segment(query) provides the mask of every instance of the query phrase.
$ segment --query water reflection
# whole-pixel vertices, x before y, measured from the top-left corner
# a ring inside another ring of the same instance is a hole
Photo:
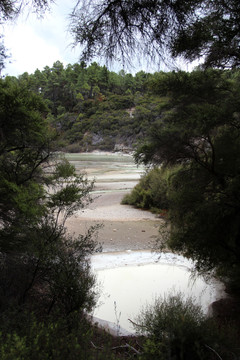
[[[182,292],[187,295],[193,295],[206,311],[209,304],[216,299],[217,293],[216,286],[207,284],[200,278],[192,281],[189,269],[192,265],[179,258],[175,259],[171,258],[164,262],[162,258],[160,263],[156,263],[151,253],[145,254],[138,252],[128,252],[120,254],[103,254],[93,257],[93,268],[97,271],[98,279],[102,286],[102,295],[100,299],[101,306],[96,309],[94,316],[116,323],[119,319],[121,327],[132,330],[131,325],[127,318],[134,319],[143,305],[150,302],[157,296],[166,294],[170,291]],[[129,249],[133,249],[136,243],[135,234],[131,229],[133,227],[129,222],[133,220],[141,230],[143,225],[142,211],[121,206],[120,202],[124,192],[129,191],[137,182],[144,170],[136,166],[131,155],[91,153],[79,154],[66,154],[67,159],[76,166],[78,172],[86,170],[89,178],[96,177],[96,186],[95,191],[101,194],[89,208],[85,210],[75,222],[74,231],[78,230],[78,221],[86,219],[99,219],[104,220],[105,231],[98,240],[103,242],[107,248],[112,248],[112,244],[116,243],[114,250],[121,248],[123,242]],[[137,237],[141,245],[140,236],[144,236],[144,244],[149,243],[148,235],[145,231]],[[140,220],[136,223],[136,213],[141,214]],[[121,222],[124,224],[119,232]],[[130,243],[133,238],[134,244]]]
[[[177,293],[180,291],[187,296],[193,296],[202,307],[205,312],[207,312],[209,304],[216,299],[218,291],[218,283],[207,284],[202,278],[192,279],[190,268],[190,263],[181,264],[181,262],[163,263],[159,262],[150,264],[136,265],[126,265],[118,267],[103,269],[100,267],[97,271],[97,276],[102,288],[102,294],[99,303],[99,307],[94,311],[94,316],[115,323],[119,321],[120,325],[125,329],[131,331],[133,330],[131,323],[128,319],[134,320],[142,307],[148,303],[152,303],[156,297],[165,295],[172,292]]]

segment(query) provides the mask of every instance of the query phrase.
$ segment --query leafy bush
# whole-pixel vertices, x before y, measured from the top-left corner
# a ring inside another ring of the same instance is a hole
[[[195,304],[191,298],[184,299],[180,293],[176,295],[171,295],[166,298],[160,298],[156,300],[153,306],[146,307],[141,313],[136,321],[138,325],[135,325],[136,331],[146,337],[143,354],[141,360],[173,360],[178,359],[186,360],[223,359],[233,359],[239,349],[236,342],[234,345],[234,336],[218,326],[214,320],[205,316],[199,306]]]
[[[74,144],[70,144],[64,147],[64,151],[70,153],[78,153],[82,151],[82,148],[80,144],[78,143],[72,143]]]
[[[84,317],[79,317],[79,314],[75,313],[70,316],[56,320],[49,318],[46,322],[38,321],[33,315],[25,314],[20,315],[15,313],[19,324],[20,320],[23,326],[15,328],[13,332],[6,332],[0,329],[0,356],[1,360],[42,360],[49,359],[60,360],[71,359],[84,360],[97,359],[99,360],[112,359],[112,351],[110,350],[111,342],[111,338],[104,334],[104,348],[97,348],[92,345],[91,341],[97,344],[97,338],[100,337],[97,329],[93,327],[86,321]]]
[[[138,208],[149,209],[155,212],[165,209],[168,209],[167,186],[167,181],[169,174],[168,172],[158,168],[154,168],[142,177],[137,185],[133,189],[131,193],[126,195],[122,200],[122,204],[127,204],[132,205]]]

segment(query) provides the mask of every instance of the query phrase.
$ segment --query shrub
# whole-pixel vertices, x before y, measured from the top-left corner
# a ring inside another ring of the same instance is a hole
[[[72,143],[74,144],[70,144],[64,147],[64,151],[70,153],[78,153],[82,151],[82,146],[78,143]]]
[[[13,331],[6,332],[6,328],[0,332],[0,360],[43,360],[47,359],[62,360],[69,359],[76,360],[92,360],[96,359],[100,360],[113,359],[111,347],[111,339],[104,333],[104,346],[94,347],[91,342],[98,344],[97,339],[99,336],[96,329],[87,322],[84,317],[79,317],[78,313],[73,314],[65,318],[61,318],[57,320],[49,318],[43,322],[38,320],[32,315],[26,314],[16,314],[17,326]],[[19,328],[20,320],[23,327]],[[13,328],[13,323],[11,327]]]
[[[138,325],[135,325],[137,332],[146,336],[146,340],[144,344],[144,351],[141,359],[148,360],[162,360],[173,360],[177,359],[181,360],[198,360],[222,358],[227,359],[232,359],[233,354],[236,350],[232,339],[234,338],[226,331],[222,331],[213,319],[206,317],[199,306],[190,298],[185,299],[181,294],[177,294],[155,300],[154,304],[143,309],[136,321]]]
[[[127,204],[132,205],[138,208],[154,210],[155,213],[157,210],[168,209],[167,186],[168,172],[158,168],[154,168],[147,173],[141,178],[139,182],[133,189],[131,193],[126,195],[122,200],[122,204]]]

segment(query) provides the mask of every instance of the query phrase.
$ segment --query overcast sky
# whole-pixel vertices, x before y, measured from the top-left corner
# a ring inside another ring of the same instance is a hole
[[[53,63],[58,60],[62,62],[64,66],[78,62],[81,54],[79,47],[73,48],[73,39],[71,35],[68,31],[68,27],[70,22],[69,15],[77,0],[56,0],[56,4],[52,4],[50,12],[46,12],[42,19],[38,19],[35,14],[27,14],[27,11],[14,22],[9,23],[5,23],[1,31],[4,35],[4,44],[6,48],[11,55],[10,62],[6,62],[5,68],[2,72],[3,75],[10,75],[17,76],[25,72],[32,73],[37,69],[41,70],[46,66],[52,67]],[[120,63],[116,63],[111,66],[111,70],[116,71],[120,71],[123,67]],[[126,69],[127,72],[133,73],[142,69],[142,67],[138,66],[134,69]],[[97,62],[101,65],[104,65],[104,60],[100,61],[98,58]]]
[[[78,62],[80,51],[79,49],[72,49],[71,42],[73,41],[67,30],[69,23],[68,17],[74,2],[65,0],[58,0],[51,7],[51,12],[45,14],[43,19],[37,19],[35,14],[27,15],[26,12],[13,23],[4,24],[4,42],[5,46],[11,54],[10,64],[6,64],[6,68],[2,73],[17,76],[24,72],[33,73],[37,68],[41,70],[47,65],[51,67],[55,61],[60,60],[64,65],[71,64]]]
[[[4,24],[4,28],[0,30],[4,35],[4,43],[8,51],[11,55],[10,59],[11,63],[6,62],[6,67],[1,74],[5,75],[10,75],[17,76],[25,72],[32,73],[37,69],[41,70],[46,66],[52,67],[53,63],[58,60],[62,62],[64,66],[78,62],[80,55],[80,48],[73,49],[72,45],[73,39],[68,31],[69,21],[69,15],[76,0],[56,0],[56,4],[52,4],[50,12],[46,12],[43,18],[39,19],[33,14],[27,14],[27,11],[22,15],[13,23]],[[151,72],[160,70],[156,66],[150,65],[141,66],[137,65],[136,68],[128,69],[124,69],[128,72],[134,73],[140,70]],[[110,70],[118,71],[124,67],[120,64],[114,64]],[[161,70],[167,70],[166,66],[162,66]],[[101,66],[105,62],[97,61]],[[184,66],[184,70],[188,70],[188,67]]]

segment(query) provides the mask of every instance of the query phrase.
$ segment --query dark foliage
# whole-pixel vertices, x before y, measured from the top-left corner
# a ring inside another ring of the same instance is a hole
[[[49,128],[46,118],[48,110],[41,96],[34,93],[23,83],[14,78],[7,78],[0,81],[0,192],[0,310],[1,358],[8,359],[13,358],[19,352],[21,358],[29,358],[32,351],[37,351],[37,346],[41,347],[42,338],[54,337],[61,321],[67,323],[73,313],[80,319],[86,311],[91,311],[96,302],[95,277],[92,273],[89,262],[89,256],[96,250],[95,231],[97,227],[90,228],[87,233],[76,238],[68,234],[65,225],[66,219],[91,201],[89,193],[94,185],[82,174],[78,175],[73,167],[66,160],[56,157],[53,152],[55,144],[56,134]],[[25,332],[24,326],[29,326],[36,335],[36,348],[28,343],[32,337]],[[49,345],[46,350],[46,356],[50,356],[49,351],[58,351]],[[65,336],[74,336],[69,328]],[[12,328],[15,315],[17,320]],[[45,358],[41,353],[38,358]],[[23,315],[23,323],[19,322]]]
[[[131,63],[132,58],[137,52],[139,56],[149,57],[153,60],[163,60],[169,63],[169,55],[176,57],[180,55],[190,61],[202,58],[206,67],[212,66],[223,67],[239,67],[239,40],[240,33],[239,22],[240,6],[238,0],[224,1],[202,0],[180,1],[160,1],[156,0],[144,1],[109,0],[92,2],[79,1],[72,14],[72,31],[75,37],[76,44],[85,45],[82,58],[88,60],[96,56],[105,56],[108,60],[117,59],[120,55],[123,60]]]
[[[170,295],[167,297],[157,299],[154,304],[143,309],[137,320],[136,330],[141,334],[145,334],[146,338],[143,348],[143,354],[141,359],[148,360],[173,360],[177,359],[182,360],[200,360],[228,359],[230,360],[239,357],[238,338],[238,332],[235,326],[229,326],[224,329],[214,320],[204,315],[200,307],[190,298],[186,298],[181,294]]]
[[[196,71],[190,74],[184,73],[172,74],[169,78],[169,92],[171,99],[161,120],[151,130],[149,139],[144,145],[140,146],[136,154],[137,160],[141,162],[159,164],[170,167],[181,164],[178,170],[173,172],[169,179],[167,190],[167,196],[169,204],[169,218],[171,225],[171,231],[168,244],[172,249],[196,260],[196,269],[206,273],[214,269],[229,284],[234,284],[235,292],[239,286],[239,266],[240,262],[239,223],[240,206],[239,199],[239,155],[240,151],[239,134],[239,119],[240,105],[238,99],[239,86],[238,72],[224,72],[210,70],[206,72]]]

